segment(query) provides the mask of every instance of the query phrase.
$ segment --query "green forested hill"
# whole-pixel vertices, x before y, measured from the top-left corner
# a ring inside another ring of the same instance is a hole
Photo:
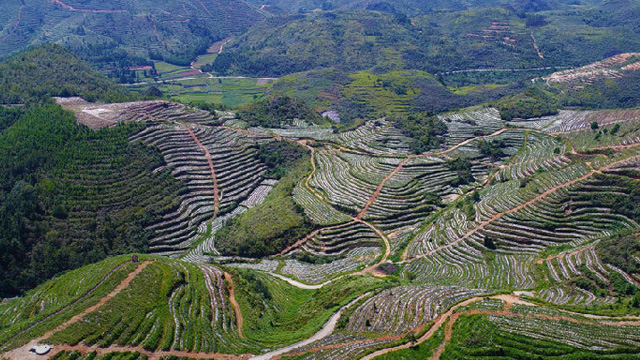
[[[107,78],[69,51],[59,45],[45,45],[12,57],[0,63],[0,103],[9,104],[41,99],[48,96],[82,96],[88,100],[118,101],[127,97],[127,91]]]
[[[89,57],[96,57],[106,61],[129,56],[156,57],[188,64],[196,52],[201,51],[216,41],[233,34],[240,33],[262,17],[258,10],[240,0],[192,0],[179,2],[170,0],[154,1],[145,0],[135,1],[116,0],[112,1],[82,0],[18,0],[3,2],[0,18],[0,58],[24,49],[26,46],[47,43],[61,43]]]
[[[529,0],[525,1],[503,0],[499,1],[491,0],[434,0],[430,1],[416,0],[398,0],[392,1],[374,0],[260,0],[248,0],[253,3],[267,6],[265,10],[274,14],[306,12],[321,10],[352,9],[361,9],[380,10],[390,12],[402,12],[410,16],[439,11],[457,11],[492,6],[500,6],[510,7],[525,12],[567,8],[569,6],[597,3],[599,1],[587,0],[578,1],[564,0]]]
[[[48,103],[51,96],[82,96],[89,100],[120,101],[133,98],[127,91],[104,76],[69,51],[58,45],[45,45],[0,62],[0,103],[26,103],[24,107],[11,108],[0,106],[0,249],[0,297],[12,296],[32,287],[62,271],[100,260],[110,254],[145,250],[149,234],[144,228],[178,205],[178,184],[168,171],[150,172],[164,165],[164,160],[155,149],[136,143],[129,143],[129,137],[143,127],[137,123],[94,131],[76,123],[74,115]]]
[[[213,62],[213,71],[220,73],[238,73],[262,76],[267,75],[277,76],[324,67],[336,67],[351,70],[359,70],[375,66],[395,68],[402,68],[404,63],[400,53],[395,49],[403,49],[415,47],[412,43],[415,38],[407,18],[378,12],[365,11],[320,13],[306,16],[301,15],[270,19],[253,28],[247,35],[241,37]]]
[[[277,76],[320,68],[336,67],[350,71],[369,69],[384,71],[395,69],[417,69],[432,73],[483,68],[504,69],[515,69],[580,66],[620,52],[633,52],[640,46],[640,35],[635,29],[631,20],[624,22],[616,21],[619,12],[605,7],[584,6],[571,7],[567,10],[549,10],[527,13],[512,6],[429,13],[410,18],[402,13],[360,10],[325,12],[274,18],[262,23],[229,45],[213,64],[212,69],[221,74],[231,73],[261,76]]]
[[[100,260],[107,255],[145,250],[149,235],[143,228],[156,221],[161,215],[177,206],[178,184],[168,171],[152,173],[153,169],[164,165],[164,159],[152,148],[128,141],[128,137],[140,129],[140,125],[124,125],[95,132],[75,123],[74,116],[56,105],[34,106],[24,110],[16,121],[14,113],[2,110],[0,124],[11,121],[12,125],[0,133],[0,246],[3,250],[0,256],[0,298],[15,295],[62,271]]]

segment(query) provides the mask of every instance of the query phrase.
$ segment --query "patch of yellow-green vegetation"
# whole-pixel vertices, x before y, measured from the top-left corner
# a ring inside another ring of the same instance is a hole
[[[278,182],[262,204],[247,211],[233,220],[217,234],[218,247],[223,253],[246,256],[262,256],[279,252],[287,246],[294,243],[313,230],[314,226],[305,214],[303,209],[294,200],[292,194],[294,188],[311,170],[309,157],[305,156]]]
[[[253,340],[271,347],[281,346],[305,339],[316,333],[340,307],[345,305],[360,295],[377,288],[384,288],[387,281],[368,276],[357,276],[345,277],[318,290],[305,290],[292,286],[285,282],[263,273],[247,270],[236,270],[236,276],[238,284],[236,291],[236,297],[242,310],[244,321],[244,333],[248,340]]]
[[[189,69],[188,67],[175,65],[165,62],[161,61],[157,61],[153,63],[156,70],[157,70],[160,75],[181,71],[186,71]]]
[[[467,95],[473,92],[478,92],[487,89],[494,89],[507,86],[503,84],[486,84],[484,85],[475,85],[456,87],[447,87],[451,92],[456,95]]]
[[[414,81],[420,79],[431,78],[431,75],[421,71],[394,71],[379,75],[370,73],[365,71],[361,71],[350,75],[352,81],[347,85],[342,90],[345,97],[372,107],[376,114],[395,113],[406,113],[411,110],[410,102],[420,94],[420,89],[414,86]]]
[[[331,108],[332,104],[337,98],[336,90],[347,76],[335,69],[322,69],[307,72],[297,73],[280,78],[273,85],[271,92],[277,96],[287,96],[300,98],[319,111],[327,110]]]
[[[171,82],[156,84],[152,84],[162,91],[167,98],[177,100],[184,103],[199,102],[213,104],[221,104],[229,107],[233,107],[251,103],[262,98],[265,92],[272,87],[272,80],[265,81],[255,78],[208,78],[200,75],[195,78],[188,78],[183,80],[177,79]],[[137,85],[129,86],[130,89],[142,92],[151,85],[147,84]]]
[[[197,69],[199,69],[205,65],[213,63],[218,55],[219,54],[205,54],[197,57],[195,62],[193,63],[193,67]]]

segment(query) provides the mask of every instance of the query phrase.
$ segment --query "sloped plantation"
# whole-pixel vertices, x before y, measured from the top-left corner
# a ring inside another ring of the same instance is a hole
[[[30,340],[52,344],[55,358],[169,358],[270,359],[282,356],[298,359],[449,358],[599,358],[626,358],[640,347],[640,267],[638,233],[640,229],[640,130],[634,111],[564,111],[550,118],[505,122],[495,108],[476,107],[419,119],[441,129],[420,137],[405,121],[389,118],[369,121],[340,134],[295,118],[277,130],[248,124],[229,113],[207,112],[164,100],[76,107],[60,102],[77,113],[101,114],[121,124],[94,134],[127,130],[123,146],[154,152],[143,174],[133,175],[123,163],[122,178],[160,177],[171,184],[172,199],[152,221],[141,224],[148,237],[140,263],[129,263],[126,257],[116,257],[58,277],[15,299],[0,304],[0,341],[10,357],[28,350]],[[75,208],[65,204],[69,219],[82,219]],[[119,201],[115,193],[100,201]],[[428,150],[416,152],[415,141]],[[93,179],[88,172],[79,179]]]

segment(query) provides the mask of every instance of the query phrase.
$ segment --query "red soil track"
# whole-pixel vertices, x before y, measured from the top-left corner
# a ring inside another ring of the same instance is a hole
[[[78,9],[61,1],[62,0],[52,0],[53,3],[58,5],[70,11],[86,12],[93,13],[119,13],[126,12],[126,10],[111,10],[89,9]]]
[[[102,307],[105,303],[113,298],[130,285],[134,278],[153,261],[146,261],[142,263],[133,271],[113,290],[96,304],[86,309],[82,312],[76,315],[66,322],[54,329],[46,333],[35,341],[41,341],[50,337],[55,333],[63,330],[80,320],[88,314],[97,310]]]
[[[54,329],[47,332],[41,336],[24,345],[5,354],[2,354],[2,358],[6,357],[9,359],[22,359],[24,354],[29,354],[28,350],[36,344],[49,338],[55,333],[62,331],[71,325],[79,321],[87,315],[101,308],[104,304],[117,295],[123,290],[128,287],[133,279],[153,261],[146,261],[142,263],[133,271],[114,289],[104,297],[100,299],[97,303],[89,307]],[[81,298],[50,316],[41,321],[44,321],[57,314],[76,303],[90,294],[101,285],[118,269],[126,263],[123,263],[115,268],[99,283],[90,291]],[[53,351],[49,355],[53,356],[56,352],[63,351],[58,347]],[[37,323],[31,326],[32,327],[38,324]]]
[[[229,295],[230,301],[234,310],[239,336],[242,338],[245,338],[243,331],[243,318],[241,310],[235,296],[235,289],[234,285],[233,280],[230,274],[224,271],[224,276],[225,280],[229,282]]]
[[[443,151],[437,152],[432,152],[416,155],[410,155],[405,159],[401,162],[398,165],[389,175],[384,178],[377,188],[370,199],[366,203],[364,207],[361,211],[356,218],[359,220],[365,215],[368,209],[380,194],[385,184],[403,168],[411,159],[423,157],[427,157],[439,155],[444,155],[470,143],[477,140],[491,137],[496,136],[508,130],[509,129],[501,129],[491,134],[483,136],[471,138],[464,141],[450,148]]]
[[[202,7],[208,14],[211,18],[215,18],[214,17],[210,11],[206,6],[202,0],[198,0],[199,3]]]
[[[178,124],[187,131],[190,135],[194,141],[201,149],[204,153],[208,163],[213,183],[214,193],[214,213],[213,218],[215,219],[219,211],[219,190],[218,183],[216,175],[212,158],[209,151],[206,146],[203,145],[197,137],[191,128],[184,124],[180,123]]]
[[[567,256],[575,255],[593,248],[595,248],[595,244],[591,244],[591,245],[580,247],[570,251],[569,252],[565,252],[542,259],[537,259],[536,262],[537,264],[541,264],[545,262],[550,261],[557,258],[563,258]]]
[[[391,173],[384,178],[375,191],[371,197],[366,203],[364,207],[357,216],[356,219],[360,220],[366,213],[371,204],[374,202],[381,192],[385,184],[402,169],[404,165],[406,165],[411,158],[409,157],[401,162]]]

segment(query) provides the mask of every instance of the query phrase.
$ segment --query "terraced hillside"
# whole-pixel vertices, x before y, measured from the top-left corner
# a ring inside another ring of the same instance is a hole
[[[165,162],[150,170],[175,179],[180,202],[147,228],[151,235],[147,252],[138,263],[129,263],[127,257],[117,257],[56,278],[21,297],[0,303],[0,350],[11,359],[22,358],[37,341],[55,346],[47,358],[115,358],[317,359],[430,358],[434,359],[491,358],[628,358],[640,348],[640,237],[640,131],[636,111],[563,111],[554,117],[505,122],[494,108],[478,107],[438,115],[447,130],[438,148],[413,154],[409,139],[392,118],[373,120],[340,134],[298,120],[280,129],[250,127],[230,113],[202,111],[164,101],[93,105],[67,100],[58,101],[80,114],[113,122],[129,122],[138,129],[127,141],[152,147]],[[286,174],[274,176],[272,160],[260,155],[264,144],[283,144],[280,148],[301,150]],[[232,252],[231,239],[239,246],[257,246],[251,236],[228,239],[229,234],[259,234],[266,243],[282,245],[276,254],[251,258]],[[304,225],[287,227],[285,232],[264,232],[263,220],[297,215]],[[281,241],[295,233],[292,243]]]

